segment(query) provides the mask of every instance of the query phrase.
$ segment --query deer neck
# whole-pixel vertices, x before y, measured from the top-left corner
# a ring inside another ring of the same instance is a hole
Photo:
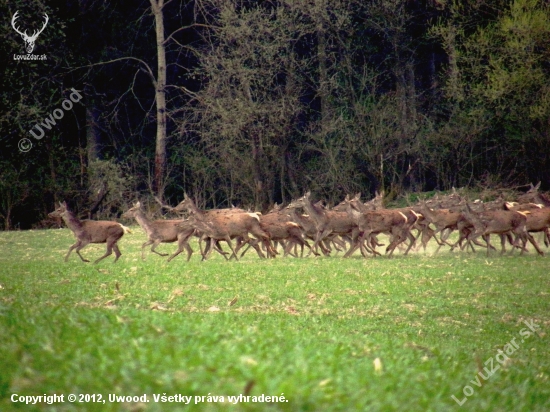
[[[81,222],[71,211],[67,210],[62,214],[62,218],[69,229],[76,234],[84,232],[84,230]]]
[[[201,216],[205,213],[199,209],[195,204],[193,201],[189,200],[188,204],[186,205],[187,209],[190,214],[201,215]]]
[[[295,210],[297,209],[292,208],[291,211],[291,217],[297,222],[301,224],[305,224],[306,223],[306,219]]]
[[[134,216],[136,221],[145,232],[148,233],[151,231],[151,222],[145,215],[141,210],[137,210]]]
[[[346,206],[346,210],[349,216],[353,217],[352,218],[357,220],[361,215],[363,213],[353,207],[351,203],[348,203]]]
[[[304,208],[310,216],[313,219],[317,221],[323,219],[324,215],[323,211],[319,208],[314,205],[311,201],[307,200],[304,203]]]
[[[430,221],[434,221],[436,217],[436,215],[433,210],[430,209],[427,205],[423,205],[423,206],[421,209],[421,213],[427,217]]]

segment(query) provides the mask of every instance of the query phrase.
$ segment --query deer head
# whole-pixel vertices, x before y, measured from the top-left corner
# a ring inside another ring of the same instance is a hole
[[[35,30],[31,36],[27,35],[26,31],[22,32],[17,28],[16,24],[16,20],[18,17],[18,10],[13,16],[11,23],[14,30],[19,34],[20,34],[25,42],[26,46],[25,45],[26,50],[29,54],[33,52],[35,46],[35,42],[40,33],[44,30],[49,20],[48,14],[44,14],[45,20],[44,24],[40,30]]]
[[[67,205],[65,201],[59,203],[60,206],[52,212],[47,215],[50,217],[63,217],[63,213],[64,215],[67,211]]]
[[[141,205],[139,200],[138,202],[132,205],[134,206],[120,216],[123,218],[130,218],[135,217],[136,213],[137,212],[141,209]]]

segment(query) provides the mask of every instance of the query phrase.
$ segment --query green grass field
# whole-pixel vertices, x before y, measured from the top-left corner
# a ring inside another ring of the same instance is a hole
[[[261,260],[250,252],[240,262],[226,262],[219,255],[201,263],[197,252],[187,264],[183,255],[168,263],[158,255],[148,254],[145,262],[140,259],[140,246],[145,237],[138,227],[119,242],[123,257],[114,265],[112,256],[96,265],[81,262],[74,253],[67,264],[62,260],[74,237],[67,229],[0,233],[0,411],[161,411],[184,410],[217,411],[546,411],[550,410],[550,360],[547,331],[550,327],[550,260],[531,253],[526,256],[485,256],[485,252],[397,255],[394,259],[354,257],[346,260],[341,257]],[[26,405],[24,396],[63,395],[64,403]],[[104,253],[104,244],[85,247],[83,255],[93,260]],[[111,401],[113,396],[135,397],[128,402]],[[176,245],[161,245],[160,251],[172,252]],[[70,394],[76,395],[76,402],[67,401]]]

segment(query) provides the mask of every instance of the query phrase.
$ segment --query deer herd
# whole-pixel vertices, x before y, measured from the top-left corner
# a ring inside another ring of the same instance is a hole
[[[379,234],[387,235],[388,243],[384,252],[391,256],[398,247],[405,255],[419,243],[425,252],[428,243],[432,238],[438,245],[436,253],[444,246],[449,246],[451,251],[457,248],[475,251],[474,245],[487,249],[487,256],[495,248],[491,243],[491,235],[499,235],[501,242],[501,254],[505,253],[507,243],[511,254],[517,247],[524,255],[530,243],[539,255],[545,255],[532,234],[542,233],[545,246],[550,247],[550,197],[538,192],[540,183],[511,203],[501,200],[485,203],[479,201],[469,202],[456,192],[443,198],[436,197],[410,207],[395,209],[384,209],[381,194],[364,204],[360,199],[360,194],[346,197],[344,201],[332,208],[325,207],[322,201],[313,202],[310,192],[284,207],[277,205],[265,215],[237,208],[201,210],[187,194],[177,207],[162,206],[173,213],[187,215],[187,219],[161,220],[149,220],[139,201],[123,214],[123,218],[134,218],[145,232],[148,240],[141,246],[142,259],[145,259],[145,248],[151,245],[151,251],[161,256],[169,256],[156,250],[158,244],[177,242],[178,249],[168,257],[169,262],[186,249],[188,262],[194,252],[188,241],[194,236],[198,238],[203,261],[214,251],[229,259],[242,257],[250,248],[254,249],[260,258],[273,258],[282,251],[283,256],[303,257],[305,248],[309,255],[330,255],[341,251],[346,258],[359,251],[363,257],[381,255],[376,249],[385,245],[380,243]],[[65,257],[66,262],[73,248],[83,261],[88,262],[79,251],[90,243],[107,243],[107,251],[94,264],[115,252],[115,263],[121,255],[117,243],[129,229],[118,222],[108,221],[79,220],[63,203],[49,216],[62,218],[77,240]],[[459,234],[454,243],[449,240],[452,232]],[[226,243],[230,253],[222,248],[221,241]]]

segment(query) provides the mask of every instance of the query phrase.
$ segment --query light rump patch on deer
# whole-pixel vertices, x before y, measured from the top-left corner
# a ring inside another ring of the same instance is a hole
[[[178,242],[178,250],[167,259],[170,261],[178,255],[185,249],[187,252],[187,261],[189,261],[193,252],[188,242],[189,239],[195,232],[194,228],[183,220],[157,220],[153,221],[148,218],[142,210],[139,200],[126,212],[121,216],[124,218],[134,218],[147,235],[148,239],[142,246],[142,259],[145,260],[144,249],[151,244],[151,252],[155,253],[161,256],[167,256],[169,255],[156,251],[156,247],[161,243],[169,243]]]
[[[72,231],[78,241],[70,247],[65,259],[67,261],[73,249],[74,249],[83,262],[90,262],[86,259],[79,252],[90,243],[107,243],[107,249],[105,254],[93,263],[97,263],[108,256],[114,251],[115,255],[115,262],[119,259],[121,253],[117,245],[118,240],[125,234],[125,227],[116,222],[108,221],[79,220],[68,208],[66,202],[60,202],[60,207],[48,215],[51,217],[59,217],[63,219],[68,228]]]
[[[274,242],[279,242],[283,244],[284,257],[292,253],[291,251],[293,247],[301,246],[301,256],[303,256],[304,245],[306,246],[312,251],[311,247],[307,241],[303,237],[302,230],[298,224],[292,221],[289,215],[281,211],[277,210],[260,216],[260,227],[270,236],[270,240]]]
[[[469,236],[469,240],[475,239],[481,236],[487,242],[487,256],[492,247],[490,240],[490,234],[498,234],[501,239],[501,243],[502,247],[501,254],[505,253],[505,243],[508,234],[513,234],[515,237],[513,241],[513,248],[517,245],[518,240],[522,240],[522,255],[526,250],[527,240],[532,244],[540,255],[544,254],[534,239],[527,230],[527,215],[531,212],[518,212],[505,210],[489,211],[477,214],[467,205],[464,211],[464,216],[471,221],[476,230]],[[514,252],[512,248],[510,253]]]

